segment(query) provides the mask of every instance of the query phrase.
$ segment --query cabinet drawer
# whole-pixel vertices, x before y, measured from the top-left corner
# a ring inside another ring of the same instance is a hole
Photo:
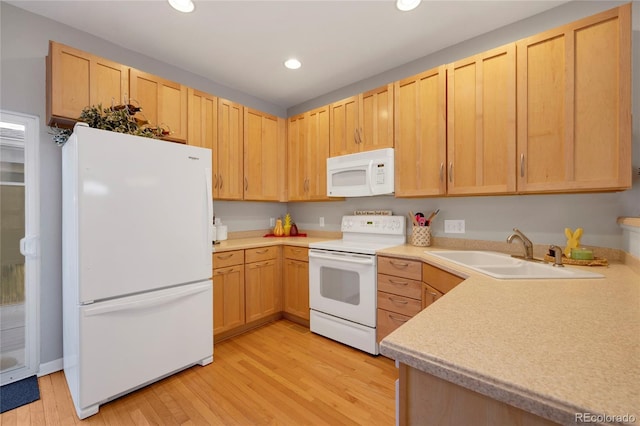
[[[377,304],[378,308],[408,316],[412,316],[418,313],[422,308],[422,303],[421,299],[415,299],[384,292],[378,290],[377,297]]]
[[[421,281],[412,280],[404,278],[382,274],[378,274],[377,282],[379,291],[404,296],[415,299],[420,299],[421,295]]]
[[[384,274],[402,277],[417,280],[422,280],[422,267],[421,269],[422,262],[399,258],[383,257],[379,256],[378,259],[378,272]]]
[[[385,337],[389,334],[408,321],[412,317],[388,311],[382,309],[377,309],[377,341],[379,342]]]
[[[213,268],[216,269],[234,265],[240,265],[244,263],[244,250],[236,250],[234,251],[229,251],[225,252],[213,253]]]
[[[308,248],[302,247],[288,246],[284,246],[284,258],[303,261],[308,262]]]
[[[249,263],[267,260],[277,258],[277,254],[278,246],[271,246],[269,247],[265,247],[250,249],[245,250],[245,263]]]
[[[465,279],[445,271],[428,264],[423,264],[422,267],[423,277],[423,281],[444,294],[451,290]]]

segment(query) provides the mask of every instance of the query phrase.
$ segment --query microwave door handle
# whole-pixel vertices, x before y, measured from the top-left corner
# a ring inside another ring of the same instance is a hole
[[[369,161],[368,170],[368,176],[370,192],[372,194],[374,194],[373,177],[373,160],[371,160]]]

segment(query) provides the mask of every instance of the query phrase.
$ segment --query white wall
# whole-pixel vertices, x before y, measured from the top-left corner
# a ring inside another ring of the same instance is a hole
[[[41,363],[53,363],[62,357],[61,246],[61,178],[60,149],[51,142],[45,123],[45,59],[50,39],[174,80],[206,92],[212,93],[279,116],[291,115],[362,91],[483,50],[613,7],[621,2],[582,2],[571,2],[552,11],[458,45],[285,111],[260,99],[235,91],[151,58],[145,57],[87,34],[0,2],[0,108],[39,116],[42,126],[40,137],[41,171],[41,231],[42,247],[41,330]],[[321,203],[259,203],[214,201],[215,214],[234,231],[268,228],[268,217],[282,216],[288,209],[301,229],[322,229],[316,225],[320,216],[325,216],[327,230],[339,230],[339,217],[358,208],[390,208],[402,215],[409,210],[429,210],[440,208],[442,212],[436,222],[435,235],[441,235],[443,219],[465,219],[468,232],[461,237],[503,240],[513,226],[518,226],[537,243],[562,243],[563,227],[584,227],[583,243],[618,248],[624,247],[621,229],[614,223],[618,215],[640,215],[639,197],[640,185],[636,177],[633,190],[621,193],[570,195],[444,198],[397,200],[392,197],[380,197]],[[640,77],[634,72],[634,164],[639,167],[638,81]],[[634,47],[634,67],[638,69],[638,53]],[[636,27],[634,46],[640,45]],[[639,11],[640,5],[637,1],[633,6]]]

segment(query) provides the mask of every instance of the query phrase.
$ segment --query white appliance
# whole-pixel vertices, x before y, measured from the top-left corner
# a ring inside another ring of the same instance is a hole
[[[341,227],[344,239],[314,243],[310,243],[309,258],[310,328],[313,332],[375,355],[379,353],[376,337],[377,291],[377,274],[376,251],[381,249],[403,244],[406,240],[404,216],[366,216],[343,216]]]
[[[394,148],[388,148],[327,158],[327,195],[335,197],[357,197],[390,194],[394,194]]]
[[[82,419],[97,413],[101,404],[194,364],[206,365],[213,360],[212,247],[211,150],[89,128],[83,123],[75,125],[74,132],[63,148],[63,328],[64,372],[78,416]]]

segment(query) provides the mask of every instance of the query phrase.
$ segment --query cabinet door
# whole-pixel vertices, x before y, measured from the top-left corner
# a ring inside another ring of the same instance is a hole
[[[217,145],[216,143],[217,135],[217,97],[189,88],[188,91],[188,109],[189,113],[188,130],[188,144],[194,146],[208,148],[214,150]],[[218,198],[217,189],[217,153],[213,150],[212,155],[212,197]]]
[[[289,201],[298,201],[306,199],[307,175],[307,157],[306,153],[307,145],[306,136],[307,138],[305,114],[288,118],[288,130],[287,137],[288,141],[287,152],[287,160],[288,192],[287,197]]]
[[[218,153],[218,194],[220,199],[233,200],[242,200],[244,179],[243,170],[243,107],[241,104],[232,102],[225,99],[218,98],[218,135],[216,152]]]
[[[361,138],[358,113],[359,107],[358,96],[353,96],[330,105],[330,156],[337,156],[352,153],[359,151],[359,145]]]
[[[448,124],[447,142],[448,174],[447,193],[456,195],[467,194],[515,193],[516,188],[515,158],[516,154],[516,95],[515,80],[516,76],[515,51],[514,43],[447,65],[447,70]]]
[[[446,190],[445,177],[446,147],[446,66],[441,66],[397,82],[394,87],[395,155],[395,197],[414,197],[444,195]]]
[[[164,139],[186,142],[187,138],[187,88],[177,83],[131,68],[129,78],[131,97],[131,102],[142,108],[141,115],[148,121],[150,126],[159,127],[171,133]]]
[[[386,148],[392,148],[394,145],[394,112],[393,108],[394,102],[394,93],[393,84],[389,84],[364,93],[360,95],[360,104],[359,151],[365,151]]]
[[[242,325],[245,323],[245,296],[244,269],[243,265],[229,267],[216,269],[213,270],[213,300],[214,336],[219,333],[229,330]]]
[[[68,46],[50,41],[49,54],[47,58],[47,109],[48,124],[74,125],[84,108],[93,105],[100,105],[104,108],[125,103],[127,98],[128,88],[128,67],[99,57]]]
[[[306,155],[307,161],[307,198],[310,200],[327,200],[327,182],[326,161],[329,156],[330,139],[329,134],[329,107],[323,107],[311,111],[306,114],[307,128],[307,137],[306,135],[307,147]]]
[[[284,293],[284,311],[301,318],[308,320],[310,319],[309,304],[309,286],[308,277],[309,271],[307,262],[290,259],[286,259],[284,263],[283,277]]]
[[[443,293],[423,282],[422,289],[422,309],[424,309],[432,304],[436,301],[443,296]]]
[[[247,264],[245,266],[246,316],[246,323],[278,313],[282,310],[282,303],[281,294],[282,290],[277,260],[266,261]]]
[[[630,15],[631,5],[627,4],[517,42],[518,126],[518,166],[517,183],[519,192],[552,192],[626,189],[631,186],[631,120],[630,100],[631,86]]]
[[[244,107],[244,200],[271,201],[284,201],[284,168],[286,157],[286,147],[284,140],[283,121],[277,117]]]

